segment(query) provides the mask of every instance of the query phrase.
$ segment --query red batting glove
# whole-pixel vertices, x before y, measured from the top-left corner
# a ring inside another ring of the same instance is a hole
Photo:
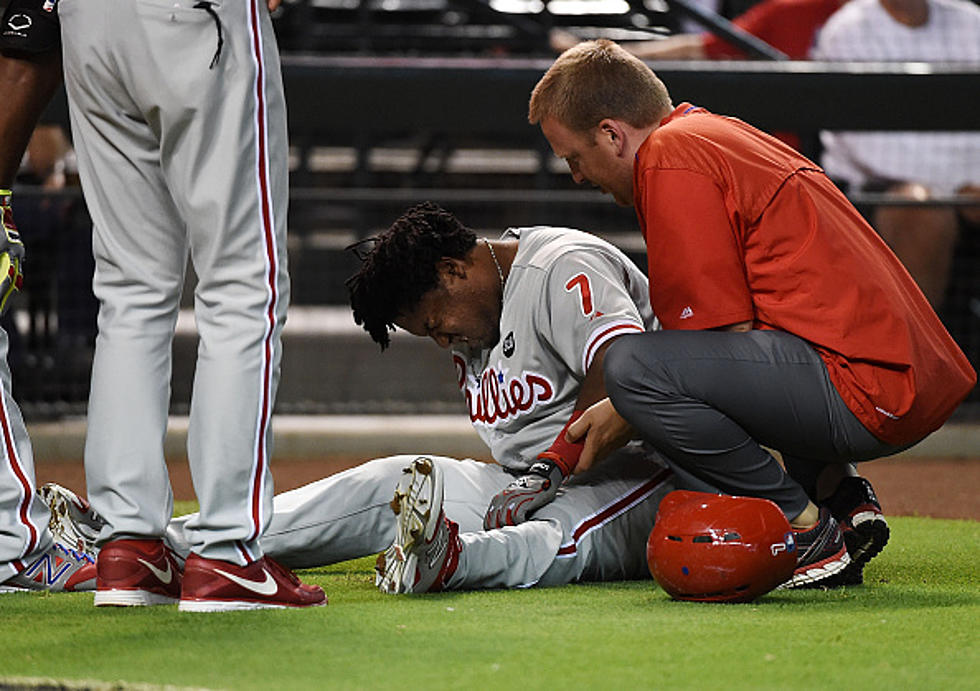
[[[561,470],[564,477],[568,477],[573,471],[577,464],[584,447],[585,438],[573,443],[566,440],[566,434],[568,427],[576,421],[583,414],[584,410],[575,410],[568,421],[549,448],[538,455],[538,459],[546,459],[555,463]]]

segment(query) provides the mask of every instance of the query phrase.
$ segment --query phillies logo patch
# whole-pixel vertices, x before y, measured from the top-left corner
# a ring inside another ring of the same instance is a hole
[[[509,332],[502,342],[502,348],[503,354],[507,357],[511,357],[515,351],[515,341],[514,337],[513,332]]]

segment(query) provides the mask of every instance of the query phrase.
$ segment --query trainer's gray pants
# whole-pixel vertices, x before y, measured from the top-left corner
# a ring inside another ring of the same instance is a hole
[[[617,411],[655,448],[661,452],[681,479],[691,475],[729,494],[763,497],[775,501],[791,519],[800,513],[815,492],[817,477],[826,465],[874,459],[902,450],[877,440],[848,409],[831,382],[826,367],[816,351],[804,341],[785,332],[754,330],[746,333],[672,330],[622,336],[609,347],[604,360],[606,390]],[[781,452],[786,472],[765,447]]]
[[[590,471],[568,480],[552,503],[535,513],[533,519],[517,526],[484,532],[482,519],[491,498],[515,478],[499,465],[429,455],[444,474],[444,509],[448,517],[459,524],[463,548],[458,569],[447,585],[450,590],[561,584],[579,580],[647,579],[646,545],[660,499],[673,488],[669,471],[638,447],[628,447]],[[271,526],[260,540],[264,552],[287,566],[298,568],[318,566],[379,553],[393,543],[396,526],[390,503],[402,471],[416,456],[402,455],[378,459],[275,497]],[[167,531],[167,541],[183,557],[190,551],[184,528],[193,516],[174,518]]]

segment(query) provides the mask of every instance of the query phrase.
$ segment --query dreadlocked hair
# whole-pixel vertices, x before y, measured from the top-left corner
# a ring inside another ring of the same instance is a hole
[[[390,343],[389,333],[394,331],[394,321],[401,315],[413,309],[427,292],[437,287],[439,282],[438,263],[444,257],[462,259],[476,246],[476,234],[465,226],[451,213],[431,202],[423,202],[408,209],[381,236],[371,239],[373,246],[367,253],[358,253],[363,262],[360,270],[346,281],[355,324],[361,325],[384,350]],[[347,249],[358,250],[360,243]]]

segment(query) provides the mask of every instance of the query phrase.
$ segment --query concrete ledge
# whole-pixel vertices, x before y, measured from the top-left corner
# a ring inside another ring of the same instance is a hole
[[[353,456],[372,458],[401,453],[430,453],[456,457],[489,458],[489,452],[465,416],[447,415],[308,416],[278,415],[273,418],[274,457],[299,459],[332,456]],[[29,425],[36,460],[40,463],[82,460],[85,430],[85,419],[69,419],[56,422]],[[948,424],[916,446],[902,453],[898,457],[937,458],[980,458],[980,424]],[[169,459],[185,459],[188,418],[171,417],[164,451]]]

